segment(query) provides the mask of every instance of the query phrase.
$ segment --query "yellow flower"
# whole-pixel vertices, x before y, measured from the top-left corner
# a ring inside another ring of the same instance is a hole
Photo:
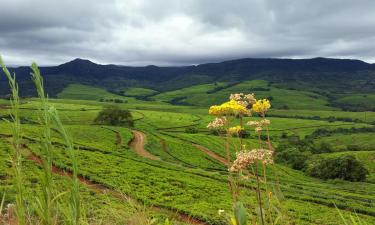
[[[239,115],[237,114],[249,115],[250,113],[250,111],[244,106],[238,103],[236,100],[233,99],[220,105],[215,105],[210,107],[209,112],[210,115],[218,116],[229,115]]]
[[[261,114],[265,114],[271,106],[270,101],[266,99],[261,99],[263,100],[257,100],[255,104],[253,104],[252,109],[253,111],[258,113]]]
[[[239,135],[240,132],[244,130],[243,129],[241,126],[234,126],[236,127],[232,127],[228,128],[227,132],[229,132],[227,133],[233,136],[235,136]]]

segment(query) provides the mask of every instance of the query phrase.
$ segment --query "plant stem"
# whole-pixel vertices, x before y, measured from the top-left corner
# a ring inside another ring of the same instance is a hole
[[[262,203],[260,191],[260,184],[258,172],[258,165],[256,165],[256,174],[257,188],[258,204],[259,202],[260,213],[262,225],[266,224],[264,222],[263,214],[262,205]]]
[[[243,150],[243,142],[242,135],[243,134],[239,133],[240,143],[240,150]],[[240,122],[241,132],[243,128],[243,119],[241,114],[240,117]]]

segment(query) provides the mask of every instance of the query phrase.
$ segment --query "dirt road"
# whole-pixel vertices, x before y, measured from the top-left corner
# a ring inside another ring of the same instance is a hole
[[[129,144],[130,148],[131,148],[139,155],[143,157],[148,158],[154,160],[160,160],[160,158],[152,154],[146,150],[145,149],[144,147],[146,142],[146,135],[143,133],[139,131],[135,131],[134,129],[133,134],[133,138]]]
[[[223,165],[228,166],[228,163],[226,159],[222,157],[208,149],[202,146],[195,144],[191,144],[195,147],[205,153],[209,156],[223,164]]]

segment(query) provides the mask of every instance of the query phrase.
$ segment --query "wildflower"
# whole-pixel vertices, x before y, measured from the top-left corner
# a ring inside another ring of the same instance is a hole
[[[234,93],[236,94],[231,94],[229,99],[231,100],[240,101],[243,97],[243,93]]]
[[[252,126],[254,126],[255,132],[259,134],[263,129],[262,127],[264,126],[268,126],[270,124],[270,120],[266,119],[263,119],[259,121],[251,121],[247,122],[247,125]]]
[[[223,214],[225,211],[226,210],[220,209],[219,208],[218,213],[219,215]]]
[[[270,125],[270,120],[266,119],[262,119],[260,122],[262,126],[266,126]]]
[[[261,126],[261,124],[257,121],[249,121],[248,123],[247,121],[247,125],[257,127]]]
[[[208,129],[219,129],[226,125],[227,124],[227,120],[226,117],[218,117],[213,120],[215,121],[210,122],[207,126]]]
[[[262,129],[262,127],[258,126],[260,127],[255,127],[255,131],[257,134],[261,133]]]
[[[246,102],[249,102],[251,104],[255,104],[257,100],[256,101],[255,96],[253,92],[252,94],[248,94],[243,97],[248,101]]]
[[[229,115],[239,115],[237,114],[249,115],[250,113],[250,111],[244,106],[238,103],[234,100],[230,100],[229,102],[226,102],[220,105],[215,105],[210,107],[209,112],[210,115],[218,116]]]
[[[241,132],[242,130],[243,132],[243,128],[240,126],[236,126],[234,127],[228,128],[228,131],[227,129],[228,134],[229,134],[233,136],[238,136]]]
[[[228,171],[235,172],[246,169],[248,166],[257,162],[261,162],[266,165],[269,164],[273,164],[273,151],[265,149],[254,149],[250,151],[246,150],[244,150],[237,153],[236,154],[236,158],[231,167]]]
[[[264,99],[256,101],[256,103],[252,105],[252,109],[253,111],[258,113],[261,114],[265,114],[271,106],[271,105],[268,99]]]

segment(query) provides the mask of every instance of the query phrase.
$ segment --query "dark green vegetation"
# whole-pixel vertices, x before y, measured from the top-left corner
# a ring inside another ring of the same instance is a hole
[[[337,178],[345,180],[354,181],[364,181],[369,172],[361,162],[352,155],[342,155],[342,156],[326,158],[320,158],[318,157],[308,166],[307,171],[309,175],[323,179],[333,179]]]
[[[357,97],[359,92],[367,92],[369,102],[372,90],[373,66],[357,61],[347,61],[323,59],[315,59],[310,61],[258,60],[242,60],[191,67],[176,68],[99,66],[86,61],[77,60],[57,67],[44,68],[47,89],[53,98],[49,102],[58,109],[61,118],[74,139],[78,159],[79,175],[112,190],[118,191],[138,201],[132,204],[122,201],[112,194],[97,192],[82,184],[84,199],[89,207],[89,215],[96,219],[101,218],[108,224],[122,224],[137,216],[137,210],[145,203],[144,211],[158,218],[171,217],[177,211],[211,224],[226,224],[216,211],[223,209],[227,212],[231,211],[232,203],[227,183],[227,170],[221,161],[196,146],[202,146],[219,157],[225,158],[224,141],[218,136],[208,131],[205,126],[213,118],[207,115],[207,106],[225,101],[232,92],[254,92],[259,97],[270,98],[274,109],[270,113],[270,133],[276,149],[276,164],[267,171],[269,182],[279,181],[284,198],[282,204],[294,224],[340,224],[334,202],[347,219],[350,212],[356,212],[361,219],[369,224],[375,223],[375,145],[374,130],[375,112],[342,111],[337,103],[343,101],[347,107],[358,107],[351,101],[346,101],[347,96]],[[42,129],[38,124],[38,104],[34,98],[23,98],[21,102],[21,113],[22,131],[25,146],[36,155],[40,154],[38,134]],[[7,160],[11,130],[8,123],[1,119],[0,126],[0,195],[6,190],[6,203],[13,201],[13,193]],[[129,110],[132,117],[133,127],[95,124],[95,119],[111,105],[116,105],[116,110]],[[56,132],[52,132],[54,165],[65,170],[72,170],[71,161],[63,146],[63,141]],[[133,137],[131,129],[143,132],[146,136],[145,149],[160,160],[152,160],[141,156],[127,146]],[[26,156],[27,184],[31,190],[39,188],[35,176],[41,168]],[[251,206],[255,201],[254,182],[243,182],[244,204]],[[250,127],[243,142],[249,149],[258,147],[254,131]],[[0,118],[9,119],[9,101],[0,100]],[[55,175],[56,183],[63,190],[67,185],[68,177]],[[231,157],[234,157],[240,142],[237,137],[231,140]],[[362,108],[346,108],[356,111]],[[258,121],[258,117],[246,118]],[[28,86],[26,79],[21,85]],[[2,94],[8,94],[7,87]],[[309,174],[323,179],[313,178]]]
[[[95,123],[104,125],[121,126],[131,127],[134,125],[133,120],[133,118],[129,110],[123,109],[117,106],[113,105],[108,105],[110,106],[106,106],[103,110],[99,112],[98,116],[96,117],[94,121]]]

